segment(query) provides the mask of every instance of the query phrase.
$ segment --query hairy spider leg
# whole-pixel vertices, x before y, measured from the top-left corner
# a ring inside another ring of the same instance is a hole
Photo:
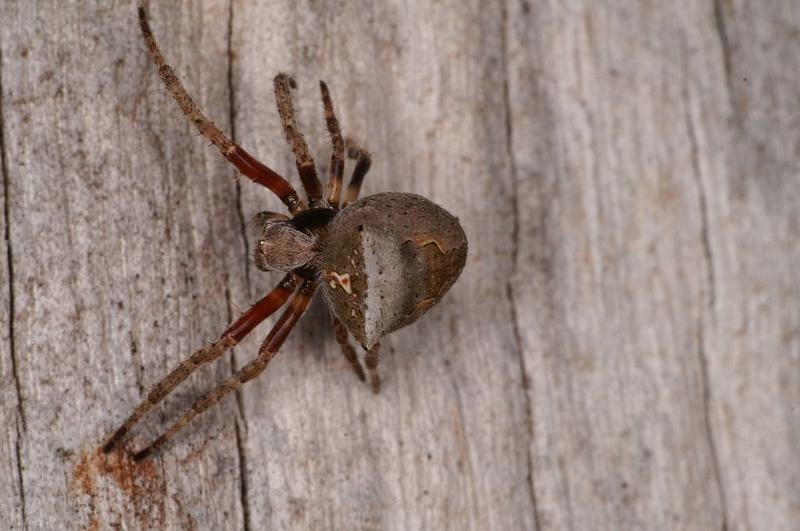
[[[350,364],[357,377],[363,382],[366,382],[366,376],[363,368],[359,360],[356,352],[349,342],[348,337],[348,333],[346,328],[337,317],[332,316],[336,339],[341,348],[343,355]]]
[[[343,207],[350,203],[358,198],[363,181],[371,166],[371,156],[369,152],[355,144],[354,140],[347,138],[348,154],[348,158],[352,159],[357,161],[346,191]]]
[[[381,381],[377,369],[379,357],[380,344],[376,344],[366,352],[365,363],[369,376],[372,389],[375,394],[379,393],[381,384]]]
[[[330,165],[329,176],[329,193],[328,202],[332,207],[337,208],[339,204],[341,191],[344,166],[344,155],[345,147],[339,123],[334,111],[330,94],[327,86],[325,82],[320,80],[320,87],[324,110],[327,129],[330,135],[333,148]]]
[[[319,203],[322,197],[322,186],[317,175],[315,164],[308,147],[296,123],[291,91],[296,87],[295,80],[285,73],[279,73],[274,79],[274,89],[278,112],[280,116],[286,138],[295,156],[297,168],[311,207]]]
[[[159,449],[181,429],[195,417],[246,382],[258,376],[266,367],[270,360],[274,357],[297,322],[307,309],[317,287],[316,281],[306,279],[291,301],[290,305],[277,321],[260,348],[256,359],[244,366],[222,384],[194,402],[190,409],[183,414],[173,425],[170,429],[160,436],[149,446],[136,453],[133,459],[141,460]]]
[[[295,190],[287,180],[260,162],[223,134],[221,130],[212,122],[208,120],[190,96],[172,69],[166,62],[158,46],[149,24],[145,9],[141,6],[138,11],[141,28],[148,50],[153,61],[158,67],[160,76],[166,87],[178,104],[186,117],[195,125],[201,134],[219,149],[223,156],[248,178],[272,191],[288,208],[293,215],[306,209]]]
[[[216,359],[239,342],[261,322],[280,308],[295,290],[298,283],[297,277],[290,273],[269,293],[247,310],[227,328],[218,341],[197,351],[178,365],[173,371],[155,385],[126,421],[112,434],[103,447],[104,452],[110,452],[124,437],[138,421],[200,366]]]

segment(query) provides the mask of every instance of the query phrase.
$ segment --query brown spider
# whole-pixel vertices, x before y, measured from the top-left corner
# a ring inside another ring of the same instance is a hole
[[[296,83],[283,72],[274,78],[275,95],[286,138],[296,158],[296,165],[309,202],[306,206],[289,182],[235,144],[204,116],[162,56],[150,28],[144,8],[138,8],[141,28],[150,56],[159,69],[159,75],[185,115],[243,175],[271,190],[285,203],[293,217],[265,211],[255,217],[263,229],[254,253],[257,266],[263,270],[278,270],[288,273],[278,285],[239,317],[223,333],[218,341],[197,351],[154,386],[145,399],[107,441],[102,450],[110,452],[138,421],[200,366],[220,357],[289,300],[289,305],[261,345],[257,357],[216,388],[201,397],[164,434],[133,456],[137,461],[156,451],[186,424],[231,391],[262,373],[307,308],[320,285],[331,313],[338,343],[359,379],[366,382],[366,375],[348,338],[349,331],[366,351],[365,363],[373,391],[379,392],[380,381],[377,369],[380,340],[385,335],[415,321],[444,295],[460,274],[466,259],[467,240],[457,219],[427,199],[413,194],[384,193],[358,199],[360,187],[372,161],[368,152],[348,141],[347,157],[357,161],[343,201],[340,205],[345,146],[326,83],[319,81],[326,122],[333,146],[327,197],[323,197],[322,187],[310,151],[296,124],[291,94]]]

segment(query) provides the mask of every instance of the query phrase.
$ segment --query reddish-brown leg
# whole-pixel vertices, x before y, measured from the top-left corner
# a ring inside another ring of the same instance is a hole
[[[145,8],[139,7],[139,16],[141,28],[150,56],[159,69],[159,73],[166,87],[178,104],[186,117],[196,126],[200,133],[219,149],[223,156],[248,178],[268,188],[284,202],[293,215],[305,209],[305,205],[300,201],[294,188],[281,176],[257,160],[239,146],[224,135],[215,124],[207,119],[185,89],[162,55],[148,22]]]
[[[370,168],[371,164],[371,155],[364,149],[356,145],[351,139],[347,139],[348,153],[348,158],[356,160],[356,164],[346,191],[343,207],[358,198],[363,180]]]
[[[344,356],[350,364],[356,375],[362,382],[366,382],[366,378],[364,370],[362,367],[355,350],[349,342],[348,337],[348,333],[345,327],[337,317],[333,316],[333,324],[334,326],[336,339],[341,348],[342,352]]]
[[[377,369],[379,357],[380,344],[376,344],[372,349],[368,350],[366,354],[365,361],[370,380],[370,382],[373,392],[377,394],[380,390],[381,382]]]
[[[297,285],[297,278],[292,274],[288,274],[272,291],[246,311],[226,329],[218,341],[197,351],[179,365],[168,375],[155,385],[148,394],[145,400],[141,402],[130,416],[109,438],[102,448],[106,452],[111,451],[143,416],[200,366],[216,359],[239,342],[262,321],[282,306],[294,291]]]
[[[296,121],[291,92],[296,86],[295,80],[285,73],[279,73],[274,79],[274,88],[278,111],[281,118],[286,139],[295,155],[297,168],[304,188],[307,194],[310,206],[316,205],[322,199],[322,186],[318,178],[314,161],[310,153],[308,146],[299,130]]]
[[[328,201],[331,206],[335,208],[339,205],[341,191],[344,166],[344,151],[345,147],[341,132],[340,126],[333,109],[333,105],[327,85],[322,81],[320,81],[320,86],[327,127],[330,135],[333,148],[331,159],[329,175],[329,194]]]
[[[194,418],[244,383],[256,377],[264,370],[268,363],[276,354],[296,323],[305,312],[314,294],[316,287],[315,281],[309,281],[304,282],[292,300],[289,307],[280,317],[261,346],[257,358],[243,367],[219,386],[194,402],[190,409],[174,423],[172,427],[147,447],[135,454],[134,459],[141,460],[159,449],[182,428]]]

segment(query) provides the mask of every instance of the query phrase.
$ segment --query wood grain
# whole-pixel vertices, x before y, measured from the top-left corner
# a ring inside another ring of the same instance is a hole
[[[363,143],[375,160],[361,193],[396,191],[423,194],[460,218],[471,244],[466,270],[447,296],[418,323],[386,338],[382,352],[383,391],[377,396],[357,381],[336,343],[327,311],[318,300],[264,374],[199,418],[153,459],[136,466],[121,454],[99,455],[96,448],[157,380],[280,280],[260,271],[247,261],[255,238],[246,221],[261,210],[283,210],[279,200],[235,173],[181,116],[149,61],[137,26],[135,2],[0,1],[0,119],[2,123],[0,294],[0,529],[664,529],[791,530],[800,527],[800,117],[800,6],[789,0],[761,4],[736,0],[657,2],[347,2],[208,0],[201,2],[152,2],[152,26],[165,55],[206,114],[259,159],[300,186],[274,107],[272,76],[284,70],[296,77],[299,121],[324,176],[330,156],[317,80],[327,80],[344,133]],[[201,393],[253,358],[270,324],[264,324],[227,357],[194,376],[132,435],[131,449],[148,442]]]

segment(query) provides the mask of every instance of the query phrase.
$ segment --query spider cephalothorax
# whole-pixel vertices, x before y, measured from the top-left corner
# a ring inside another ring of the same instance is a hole
[[[151,32],[144,9],[139,9],[139,18],[147,47],[164,83],[185,114],[243,175],[271,190],[284,202],[292,216],[264,211],[255,217],[262,230],[255,248],[255,263],[260,269],[282,271],[287,274],[275,288],[246,311],[225,330],[218,341],[195,352],[155,386],[127,420],[108,439],[103,449],[110,452],[137,422],[199,366],[216,359],[244,338],[251,330],[288,301],[288,306],[264,341],[256,358],[211,392],[197,400],[173,426],[149,446],[134,455],[139,460],[159,448],[194,417],[245,382],[259,375],[277,352],[320,286],[332,315],[337,340],[358,377],[366,382],[366,374],[348,338],[348,331],[366,351],[365,363],[373,390],[378,393],[380,385],[377,367],[380,340],[387,334],[415,321],[444,295],[460,274],[466,260],[467,240],[457,219],[430,201],[414,194],[384,193],[358,199],[360,187],[372,161],[368,152],[348,140],[346,156],[356,161],[348,187],[341,201],[345,146],[326,84],[319,82],[326,120],[333,146],[327,195],[323,196],[323,189],[307,144],[297,128],[291,95],[295,82],[285,74],[279,74],[274,81],[277,104],[284,131],[296,159],[298,172],[307,195],[307,205],[288,182],[229,139],[202,114],[164,59]]]
[[[292,220],[270,221],[263,226],[262,232],[255,248],[254,256],[256,265],[262,270],[267,271],[273,270],[287,272],[302,268],[310,269],[314,268],[319,252],[320,238],[317,232],[300,226]]]

